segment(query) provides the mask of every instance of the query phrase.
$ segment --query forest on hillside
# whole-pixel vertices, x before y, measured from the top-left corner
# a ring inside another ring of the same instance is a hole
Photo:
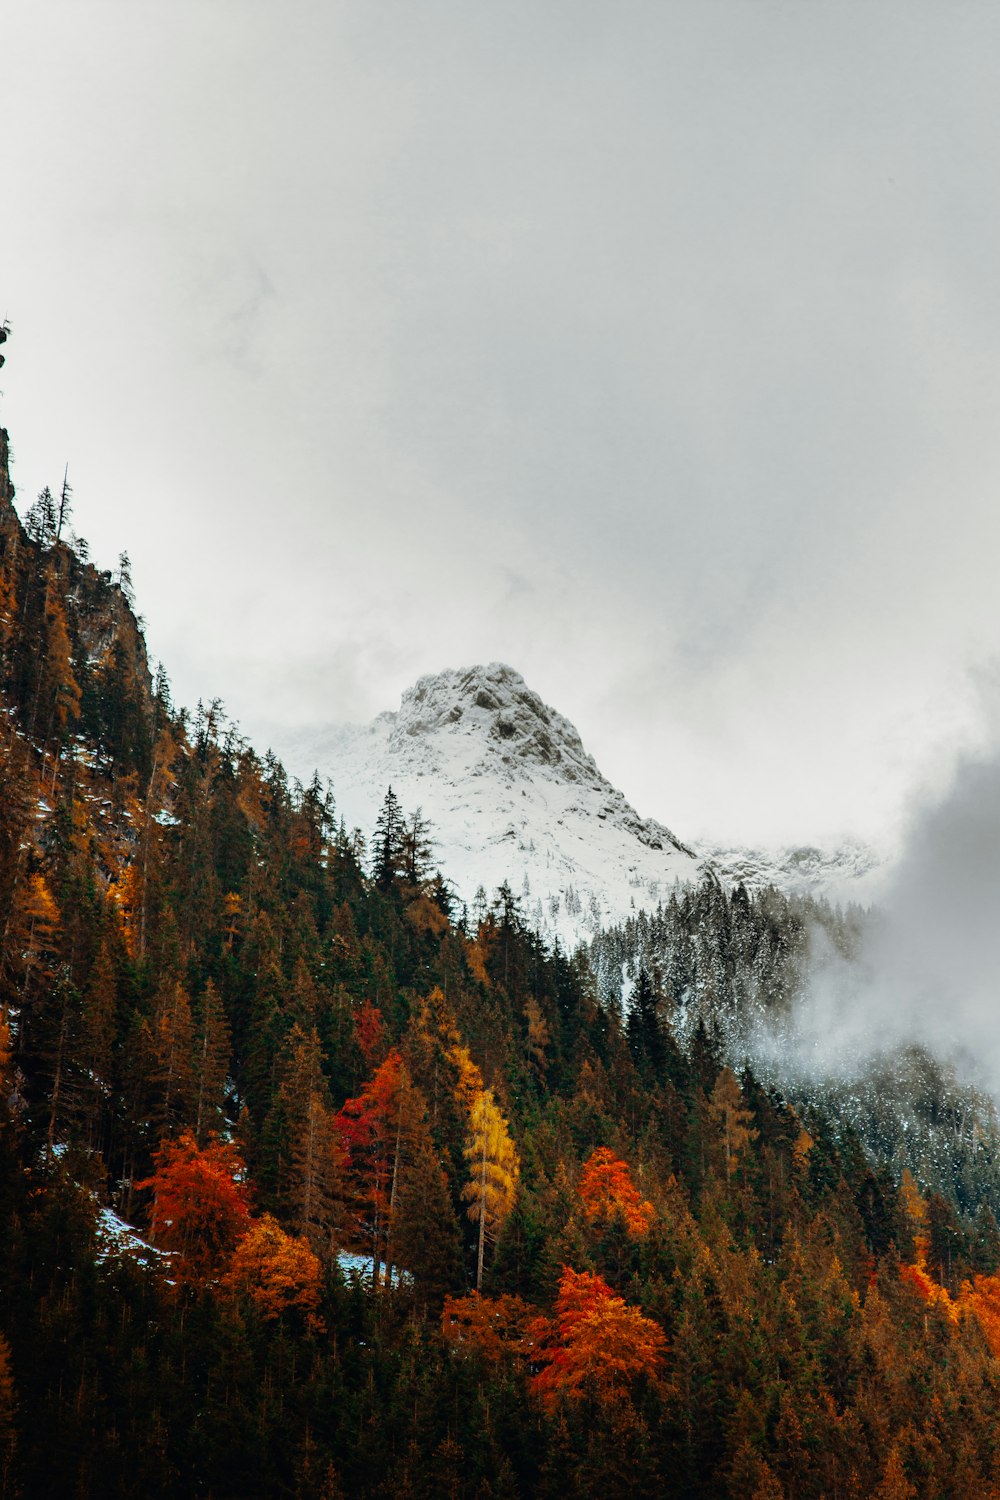
[[[126,570],[100,572],[68,534],[66,497],[46,493],[18,519],[0,436],[0,1496],[331,1500],[373,1497],[729,1497],[733,1500],[1000,1496],[1000,1241],[985,1178],[961,1193],[945,1171],[923,1177],[865,1140],[835,1100],[808,1105],[733,1061],[724,1018],[762,992],[784,1004],[801,954],[803,909],[783,896],[705,884],[659,914],[660,930],[610,935],[593,953],[547,950],[504,887],[474,922],[454,905],[422,822],[388,791],[377,826],[361,835],[338,821],[334,788],[291,783],[274,757],[257,753],[216,705],[176,708],[163,670],[152,681]],[[623,1005],[620,976],[632,965],[633,993]]]

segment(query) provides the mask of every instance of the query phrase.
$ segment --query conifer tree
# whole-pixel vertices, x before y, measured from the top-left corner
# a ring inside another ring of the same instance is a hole
[[[328,1086],[322,1068],[320,1043],[315,1028],[307,1033],[295,1024],[283,1047],[279,1065],[281,1079],[276,1100],[265,1129],[266,1148],[271,1156],[275,1200],[289,1224],[326,1260],[334,1254],[344,1225],[345,1159],[330,1102]]]
[[[30,541],[43,548],[49,547],[55,539],[57,519],[57,506],[49,486],[45,486],[26,514],[24,524],[25,533]]]
[[[350,1161],[363,1242],[371,1247],[373,1263],[373,1286],[379,1286],[384,1263],[387,1283],[391,1283],[395,1254],[395,1230],[399,1196],[409,1163],[428,1140],[425,1123],[426,1103],[413,1081],[399,1051],[392,1049],[358,1096],[346,1101],[336,1119]]]
[[[478,1225],[476,1289],[481,1291],[486,1241],[493,1242],[515,1203],[520,1166],[519,1158],[510,1135],[508,1123],[496,1103],[492,1090],[486,1089],[477,1094],[470,1110],[468,1139],[464,1152],[471,1174],[461,1194],[468,1205],[468,1218]]]
[[[68,463],[64,472],[64,478],[56,511],[55,534],[55,541],[61,540],[63,531],[69,521],[72,511],[72,489],[68,481]]]
[[[646,1067],[654,1081],[663,1078],[666,1060],[662,998],[654,981],[646,967],[641,965],[637,975],[627,1025],[628,1039],[637,1063]]]
[[[723,1168],[727,1184],[747,1149],[758,1136],[757,1130],[752,1127],[753,1112],[746,1107],[746,1101],[737,1079],[729,1068],[725,1067],[720,1071],[709,1101],[709,1113],[716,1129],[722,1157]]]
[[[429,1136],[415,1150],[412,1161],[404,1171],[393,1215],[392,1247],[395,1258],[412,1278],[418,1295],[429,1304],[439,1304],[444,1296],[458,1286],[461,1276],[461,1236],[448,1182]]]
[[[398,799],[390,786],[377,819],[372,842],[372,877],[379,890],[388,891],[405,868],[404,853],[405,823]]]
[[[418,807],[405,823],[400,840],[400,849],[403,879],[412,887],[422,887],[430,875],[430,864],[434,846],[431,823],[424,815],[422,809]]]
[[[292,1224],[326,1261],[335,1254],[344,1216],[344,1185],[345,1159],[333,1115],[319,1092],[311,1091],[298,1121],[298,1128],[292,1138],[289,1196],[292,1204]]]
[[[209,979],[201,998],[195,1036],[193,1063],[194,1133],[199,1143],[203,1143],[207,1135],[217,1133],[221,1124],[223,1095],[230,1064],[231,1041],[229,1029],[221,999],[213,982]]]
[[[157,1065],[156,1088],[159,1120],[164,1133],[171,1134],[181,1127],[192,1122],[195,1114],[194,1031],[190,1001],[186,990],[179,979],[166,978],[158,991],[155,1002],[152,1029],[153,1047]]]
[[[103,938],[98,949],[89,975],[80,1018],[78,1091],[80,1124],[86,1140],[91,1147],[103,1141],[102,1115],[113,1089],[113,1059],[116,1030],[117,978],[108,940]]]

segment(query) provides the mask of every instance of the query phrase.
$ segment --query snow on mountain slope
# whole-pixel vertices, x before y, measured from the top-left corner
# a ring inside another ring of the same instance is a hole
[[[743,883],[748,887],[771,885],[789,894],[796,893],[828,898],[831,902],[869,904],[876,899],[887,867],[873,849],[863,843],[849,842],[827,850],[808,845],[769,849],[749,849],[702,846],[700,852],[725,884]]]
[[[526,919],[543,935],[573,946],[601,927],[666,899],[675,885],[701,879],[709,862],[657,821],[642,818],[599,771],[572,724],[540,699],[510,666],[497,663],[425,676],[404,693],[399,710],[380,714],[371,724],[334,726],[297,736],[284,750],[288,768],[306,780],[317,769],[332,780],[338,809],[348,825],[370,834],[389,784],[408,813],[420,807],[433,826],[436,859],[462,900],[473,906],[480,885],[490,898],[505,879],[521,902]],[[740,879],[740,865],[757,884],[780,870],[782,857],[712,851],[723,878]],[[805,885],[790,864],[782,885]]]
[[[497,663],[423,677],[403,695],[399,711],[380,714],[370,725],[333,727],[293,742],[287,757],[290,768],[307,777],[315,767],[331,777],[339,810],[349,824],[370,833],[389,784],[407,811],[420,807],[433,824],[437,858],[462,899],[471,905],[481,884],[490,897],[505,879],[520,899],[526,916],[543,934],[574,942],[605,924],[667,896],[675,882],[699,878],[702,862],[663,825],[640,818],[621,793],[604,778],[571,723],[544,703],[510,667]]]

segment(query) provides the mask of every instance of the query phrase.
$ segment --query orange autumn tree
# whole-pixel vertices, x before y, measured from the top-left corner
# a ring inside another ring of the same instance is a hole
[[[322,1289],[322,1266],[306,1240],[286,1233],[271,1215],[266,1214],[253,1222],[235,1248],[229,1270],[223,1279],[224,1286],[249,1298],[265,1321],[271,1321],[290,1311],[302,1313],[309,1328],[319,1331],[323,1325],[317,1315]]]
[[[528,1326],[536,1319],[537,1310],[515,1295],[502,1295],[496,1298],[483,1297],[479,1292],[474,1291],[462,1297],[445,1297],[441,1321],[442,1333],[447,1343],[460,1352],[476,1352],[491,1364],[498,1364],[506,1353],[523,1354],[528,1352],[526,1338]]]
[[[335,1120],[349,1162],[362,1245],[370,1246],[373,1262],[373,1286],[379,1287],[384,1264],[386,1285],[391,1282],[394,1256],[393,1231],[402,1177],[429,1140],[425,1119],[426,1104],[398,1050],[393,1048],[357,1097],[346,1100]]]
[[[647,1235],[655,1219],[655,1211],[651,1203],[642,1199],[632,1180],[628,1165],[606,1147],[598,1147],[583,1166],[579,1187],[579,1193],[588,1223],[604,1230],[617,1220],[623,1220],[630,1238],[637,1239]]]
[[[249,1202],[242,1161],[234,1145],[213,1138],[201,1149],[189,1128],[175,1141],[164,1141],[154,1156],[154,1173],[136,1186],[141,1190],[151,1189],[154,1195],[150,1218],[152,1243],[171,1252],[177,1256],[174,1268],[178,1280],[193,1282],[206,1280],[220,1272],[249,1224]]]
[[[373,1258],[373,1286],[379,1285],[381,1264],[388,1233],[394,1138],[391,1121],[402,1060],[394,1048],[358,1096],[348,1099],[337,1114],[335,1122],[349,1162],[354,1214],[360,1238],[359,1248],[368,1244]]]
[[[902,1264],[899,1269],[900,1280],[914,1290],[925,1304],[941,1308],[953,1322],[958,1322],[960,1305],[952,1299],[948,1291],[933,1278],[927,1267],[927,1255],[930,1242],[926,1230],[927,1203],[920,1193],[912,1174],[905,1168],[902,1175],[900,1194],[905,1212],[913,1233],[915,1260],[913,1264]]]
[[[527,1331],[537,1345],[532,1351],[533,1362],[542,1365],[531,1381],[534,1392],[546,1405],[554,1405],[562,1398],[577,1400],[589,1397],[603,1404],[625,1400],[642,1383],[659,1384],[666,1351],[666,1338],[658,1324],[624,1302],[598,1274],[577,1272],[564,1265],[553,1318],[538,1318]]]
[[[972,1283],[966,1282],[962,1285],[958,1306],[971,1311],[978,1322],[990,1351],[995,1358],[1000,1358],[1000,1275],[976,1275]]]

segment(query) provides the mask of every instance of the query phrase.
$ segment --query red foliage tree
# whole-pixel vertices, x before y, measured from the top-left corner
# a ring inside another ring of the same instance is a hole
[[[163,1142],[154,1157],[154,1175],[136,1185],[139,1189],[152,1189],[151,1236],[154,1244],[176,1254],[175,1271],[178,1280],[193,1282],[206,1280],[221,1272],[249,1223],[249,1204],[241,1160],[235,1146],[213,1138],[201,1149],[191,1131],[186,1129],[177,1140]]]
[[[553,1319],[537,1319],[528,1332],[537,1344],[531,1358],[542,1367],[532,1379],[533,1390],[547,1405],[555,1404],[562,1396],[576,1401],[587,1396],[603,1404],[626,1399],[641,1382],[658,1383],[666,1350],[666,1339],[659,1325],[615,1295],[601,1276],[564,1267]]]
[[[441,1321],[442,1331],[447,1342],[457,1350],[477,1352],[491,1364],[498,1364],[506,1354],[524,1354],[530,1352],[526,1339],[527,1327],[537,1320],[537,1310],[517,1296],[503,1295],[497,1298],[482,1297],[476,1290],[464,1297],[445,1297]]]
[[[373,1260],[373,1285],[379,1285],[382,1263],[386,1265],[387,1276],[391,1276],[393,1215],[397,1205],[400,1176],[414,1152],[415,1146],[427,1133],[421,1128],[426,1107],[397,1049],[392,1049],[359,1095],[345,1102],[335,1120],[349,1158],[361,1244],[371,1248]]]
[[[643,1200],[631,1177],[628,1165],[606,1147],[598,1147],[583,1166],[579,1189],[580,1196],[588,1221],[602,1227],[608,1226],[618,1217],[624,1222],[631,1238],[642,1238],[648,1233],[655,1218],[655,1211],[651,1203]]]
[[[374,1068],[387,1052],[386,1027],[380,1009],[366,998],[354,1015],[353,1026],[355,1039],[368,1067]]]

